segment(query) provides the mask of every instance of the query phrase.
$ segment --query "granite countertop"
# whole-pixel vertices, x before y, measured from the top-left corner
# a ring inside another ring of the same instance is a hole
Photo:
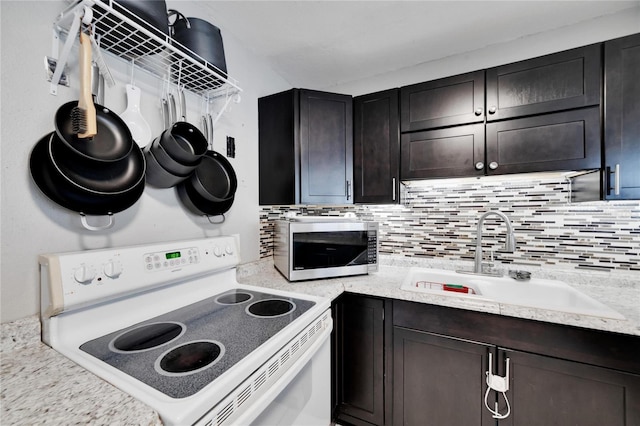
[[[403,290],[400,287],[410,267],[419,267],[454,270],[461,269],[470,269],[470,262],[454,262],[386,256],[382,259],[378,272],[367,275],[298,282],[288,282],[274,267],[270,258],[245,266],[239,270],[238,279],[240,283],[334,298],[343,292],[347,292],[458,308],[586,328],[640,336],[640,273],[618,273],[614,274],[604,271],[580,271],[557,269],[526,268],[534,277],[561,280],[583,293],[601,302],[624,316],[623,320],[526,307],[449,295],[444,296]]]
[[[2,404],[0,415],[0,423],[4,425],[30,425],[43,424],[66,425],[74,424],[109,425],[163,425],[159,417],[154,410],[99,378],[42,343],[40,339],[40,324],[37,315],[2,325],[1,344],[0,349],[1,365],[0,400]]]
[[[40,324],[37,316],[32,316],[2,325],[0,353],[1,359],[1,403],[0,421],[5,425],[38,424],[77,424],[108,425],[117,424],[158,425],[163,424],[155,411],[84,369],[40,342]],[[608,274],[601,271],[584,273],[572,271],[533,271],[535,276],[562,280],[624,315],[626,319],[618,320],[514,306],[485,301],[479,302],[460,297],[435,295],[400,290],[403,278],[411,266],[457,269],[458,264],[390,257],[383,260],[378,272],[369,275],[290,283],[274,268],[271,258],[238,267],[238,279],[239,283],[326,297],[334,299],[344,292],[348,292],[452,307],[640,336],[640,274]]]

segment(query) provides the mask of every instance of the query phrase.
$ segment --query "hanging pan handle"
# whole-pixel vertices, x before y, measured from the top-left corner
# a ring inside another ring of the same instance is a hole
[[[104,230],[109,229],[114,226],[114,220],[113,213],[108,213],[108,216],[109,220],[107,224],[99,226],[90,225],[87,220],[87,216],[83,213],[80,213],[81,222],[84,228],[91,231],[100,231]]]
[[[223,212],[222,214],[221,214],[214,216],[206,215],[206,216],[208,220],[211,224],[221,224],[225,222],[226,218]],[[222,219],[221,221],[212,221],[212,217],[217,217],[221,215]]]

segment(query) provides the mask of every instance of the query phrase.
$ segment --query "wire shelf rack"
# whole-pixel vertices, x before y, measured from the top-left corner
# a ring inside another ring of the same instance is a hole
[[[237,81],[197,54],[174,40],[168,35],[150,25],[141,19],[132,15],[127,9],[112,0],[77,0],[59,15],[54,23],[54,32],[63,37],[68,37],[74,20],[78,15],[79,10],[88,7],[92,10],[92,26],[101,49],[109,54],[134,65],[158,78],[175,83],[200,96],[209,99],[236,94],[242,91]],[[57,64],[64,67],[64,63]]]

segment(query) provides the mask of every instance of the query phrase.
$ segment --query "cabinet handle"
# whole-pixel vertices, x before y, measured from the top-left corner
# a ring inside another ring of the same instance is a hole
[[[488,111],[490,114],[494,114],[497,110],[496,106],[492,106],[490,107],[489,107]]]
[[[489,167],[492,171],[493,170],[497,169],[499,165],[498,164],[498,163],[494,161],[495,162],[490,162]]]
[[[620,164],[616,164],[614,170],[614,195],[618,196],[619,194],[620,196]]]
[[[392,201],[395,201],[396,199],[396,179],[394,176],[392,179]]]
[[[484,167],[484,163],[482,162],[477,162],[475,165],[475,169],[478,170],[482,170]]]
[[[476,109],[475,109],[474,113],[476,116],[480,116],[483,112],[483,108],[478,108]]]
[[[351,184],[350,180],[347,180],[346,183],[346,199],[349,200],[350,198],[350,194]]]

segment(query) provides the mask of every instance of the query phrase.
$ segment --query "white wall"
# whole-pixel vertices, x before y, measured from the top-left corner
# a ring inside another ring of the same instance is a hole
[[[510,63],[564,50],[582,46],[640,32],[640,3],[637,6],[619,13],[604,16],[577,24],[499,44],[486,46],[485,48],[433,61],[356,81],[324,88],[321,89],[341,93],[348,93],[355,96],[426,81]],[[490,27],[494,23],[489,23],[487,31],[491,31]]]
[[[43,195],[32,181],[29,172],[29,154],[36,142],[54,129],[53,117],[59,106],[78,97],[77,51],[74,47],[71,62],[71,88],[61,87],[57,96],[49,95],[49,85],[44,76],[44,55],[51,55],[53,20],[68,5],[67,1],[0,1],[1,34],[1,145],[1,273],[0,288],[1,304],[0,321],[5,322],[39,312],[39,287],[38,254],[147,243],[237,233],[241,235],[242,261],[256,260],[259,256],[259,223],[257,185],[258,160],[257,155],[257,97],[290,88],[288,84],[231,37],[223,32],[228,71],[236,79],[243,90],[241,104],[236,104],[222,117],[215,132],[214,149],[226,154],[226,135],[236,138],[236,159],[230,159],[238,177],[238,188],[234,203],[223,225],[212,225],[204,218],[195,216],[184,209],[173,189],[155,189],[148,186],[140,200],[129,209],[115,215],[115,225],[110,231],[90,232],[81,227],[78,215],[55,204]],[[159,107],[160,82],[138,70],[134,75],[135,81],[143,90],[141,108],[155,135],[161,132]],[[127,107],[124,86],[129,80],[130,66],[106,55],[107,61],[118,83],[115,88],[108,88],[104,104],[120,114]],[[200,102],[194,97],[187,97],[189,121],[198,123]],[[188,3],[167,1],[169,6],[173,5],[188,15]],[[214,111],[222,101],[213,104]]]

